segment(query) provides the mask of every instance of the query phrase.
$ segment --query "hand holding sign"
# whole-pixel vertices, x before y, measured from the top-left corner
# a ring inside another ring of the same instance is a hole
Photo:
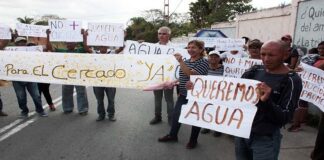
[[[257,94],[260,99],[260,100],[264,102],[268,100],[270,96],[272,90],[266,83],[262,82],[263,83],[258,83],[257,86]]]
[[[179,63],[183,61],[182,56],[180,53],[175,53],[174,55],[176,59]]]

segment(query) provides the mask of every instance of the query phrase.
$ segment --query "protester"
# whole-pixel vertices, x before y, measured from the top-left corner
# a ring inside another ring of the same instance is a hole
[[[77,105],[78,111],[80,115],[87,115],[89,106],[88,101],[87,94],[85,86],[71,85],[62,85],[62,103],[63,111],[66,115],[73,112],[74,105],[73,100],[73,94],[74,88],[76,88],[77,100]],[[47,36],[47,43],[46,47],[48,51],[62,52],[65,53],[92,53],[91,49],[87,46],[87,32],[84,32],[84,30],[80,31],[83,35],[83,47],[79,48],[75,48],[77,47],[77,43],[75,42],[66,42],[66,45],[67,49],[57,48],[54,51],[49,40],[50,30],[46,30]]]
[[[299,103],[299,105],[294,114],[293,123],[287,130],[290,132],[298,132],[301,128],[301,124],[306,122],[306,119],[308,111],[308,102],[304,101],[305,100],[300,100]],[[301,58],[301,62],[313,66],[317,61],[321,59],[320,57],[322,57],[318,54],[318,50],[317,48],[313,48],[311,49],[310,49],[308,54]],[[299,68],[297,67],[294,69],[298,70]]]
[[[107,111],[108,119],[111,121],[116,121],[115,112],[115,102],[116,88],[114,87],[93,87],[93,89],[95,96],[97,100],[97,112],[99,116],[98,117],[96,120],[97,121],[102,121],[105,119],[106,111],[105,113],[104,101],[105,93],[106,93],[108,101]],[[108,47],[104,46],[100,46],[99,49],[99,51],[95,51],[95,53],[100,54],[116,54],[115,51],[116,50],[108,50]]]
[[[41,94],[42,96],[42,92],[44,96],[48,105],[50,110],[53,111],[57,110],[56,109],[52,101],[52,98],[50,94],[49,89],[50,84],[48,83],[37,83],[40,96]],[[27,46],[36,46],[36,44],[34,43],[28,43]],[[46,49],[43,50],[46,51]]]
[[[186,104],[188,101],[186,98],[187,92],[185,84],[190,80],[190,75],[207,75],[208,71],[208,61],[203,57],[205,56],[204,49],[204,42],[196,40],[193,40],[188,43],[187,49],[190,56],[190,59],[183,61],[182,56],[178,53],[175,54],[176,59],[180,64],[180,75],[179,80],[180,94],[178,97],[173,114],[173,118],[171,128],[169,133],[165,136],[158,139],[159,142],[176,142],[178,139],[178,132],[180,128],[181,124],[178,122],[181,111],[182,105]],[[192,149],[196,147],[197,143],[198,136],[201,128],[200,127],[192,126],[192,129],[190,139],[186,146],[187,149]]]
[[[269,41],[262,45],[261,52],[261,57],[263,64],[254,66],[243,74],[242,78],[246,78],[261,81],[257,86],[258,91],[259,101],[256,105],[258,109],[253,122],[250,137],[249,139],[235,137],[235,146],[236,158],[237,160],[256,159],[267,159],[271,160],[278,159],[280,148],[281,139],[280,128],[286,124],[292,117],[294,110],[294,108],[297,104],[302,88],[302,82],[300,77],[295,73],[291,71],[288,67],[284,65],[284,60],[288,57],[287,46],[284,41]]]
[[[212,51],[210,51],[208,55],[208,62],[209,64],[208,75],[213,76],[223,76],[224,68],[224,66],[220,63],[221,61],[220,57],[220,53],[218,51],[214,50]],[[218,137],[221,136],[221,133],[216,131],[214,131],[213,135],[214,137]],[[210,132],[210,130],[208,129],[202,129],[201,133],[204,134],[206,134]],[[187,87],[187,89],[192,89],[192,87]],[[193,85],[191,84],[186,84],[191,86]],[[188,81],[188,83],[193,83],[189,81]]]
[[[41,97],[39,93],[39,89],[38,88],[37,83],[32,82],[14,81],[12,82],[18,101],[19,107],[22,111],[21,110],[20,118],[27,118],[28,116],[29,110],[27,106],[27,100],[26,93],[26,89],[30,94],[34,102],[36,110],[40,117],[45,117],[49,116],[44,112],[44,110],[42,106]],[[24,37],[17,37],[14,42],[16,46],[27,46],[27,39]]]
[[[9,41],[9,40],[0,39],[0,50],[4,50],[4,48],[8,45]],[[8,114],[4,112],[3,111],[3,103],[1,99],[1,93],[0,96],[0,116],[8,116]],[[7,82],[3,80],[2,80],[0,80],[0,86],[5,85],[3,84]]]
[[[283,41],[286,42],[289,47],[287,51],[288,53],[289,51],[289,55],[288,57],[285,61],[285,63],[287,63],[289,68],[291,69],[295,69],[295,66],[296,68],[298,62],[299,54],[297,50],[297,47],[294,45],[292,45],[292,37],[288,34],[281,37],[282,42]]]
[[[324,151],[323,153],[324,147],[324,114],[322,111],[322,113],[318,129],[318,132],[316,140],[314,149],[311,156],[312,160],[323,160],[324,158]],[[320,58],[315,62],[314,67],[316,67],[322,70],[324,70],[324,41],[323,41],[318,44],[318,52],[320,56]]]
[[[162,100],[163,94],[164,92],[164,96],[167,106],[168,122],[170,126],[172,122],[172,114],[174,105],[173,92],[174,89],[172,88],[168,89],[158,90],[152,91],[154,92],[155,108],[155,114],[154,118],[150,121],[150,124],[153,125],[161,122],[162,120]],[[169,41],[171,33],[171,29],[169,27],[163,26],[158,29],[158,37],[159,41],[158,44],[163,45],[171,45],[171,42]]]
[[[248,42],[248,50],[249,58],[254,59],[261,59],[261,56],[260,51],[263,43],[259,40],[257,39],[255,39]]]

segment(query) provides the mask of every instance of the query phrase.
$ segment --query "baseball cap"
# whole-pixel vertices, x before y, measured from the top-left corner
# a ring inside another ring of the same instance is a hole
[[[209,55],[218,55],[220,58],[220,52],[215,50],[213,50],[209,52]]]
[[[27,39],[24,37],[17,37],[14,42],[16,43],[20,41],[26,41],[27,43]]]

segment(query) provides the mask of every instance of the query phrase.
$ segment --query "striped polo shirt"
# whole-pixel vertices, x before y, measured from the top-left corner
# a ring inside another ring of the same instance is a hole
[[[199,75],[207,75],[209,66],[208,64],[208,60],[204,58],[201,58],[193,62],[190,62],[190,58],[189,60],[185,60],[184,62],[188,68],[189,68],[196,71],[198,74]],[[179,76],[180,74],[179,82],[179,86],[180,94],[186,96],[187,94],[187,90],[185,86],[187,81],[191,80],[190,79],[190,77],[184,74],[184,73],[180,68]]]

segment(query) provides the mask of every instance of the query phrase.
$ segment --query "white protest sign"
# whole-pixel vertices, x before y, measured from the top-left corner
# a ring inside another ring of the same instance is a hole
[[[238,39],[224,38],[206,37],[191,37],[190,40],[199,40],[204,42],[205,43],[205,47],[212,48],[213,48],[218,51],[224,51],[239,50],[239,51],[243,50],[243,47],[245,43],[245,40],[243,39]]]
[[[12,38],[11,35],[10,27],[6,25],[2,24],[0,24],[0,39],[6,39],[10,40]]]
[[[11,47],[7,47],[3,50],[10,51],[26,51],[30,52],[34,51],[39,52],[43,52],[43,47],[39,45],[40,46],[19,46]]]
[[[50,37],[50,41],[55,42],[61,41],[70,42],[82,42],[83,40],[83,38],[81,32],[82,27],[82,23],[81,21],[65,20],[49,20],[49,27],[51,31]]]
[[[224,77],[214,76],[190,76],[191,80],[194,84],[193,90],[189,91],[187,97],[188,103],[182,107],[181,115],[178,122],[210,129],[244,138],[249,138],[253,120],[257,110],[255,105],[258,101],[256,86],[259,81]]]
[[[95,46],[123,46],[124,40],[124,35],[123,24],[105,23],[89,23],[88,26],[88,34],[87,41],[88,45]]]
[[[133,88],[142,89],[148,86],[168,81],[174,81],[177,62],[173,56],[169,55],[141,55],[97,54],[58,53],[50,52],[41,53],[37,52],[20,52],[0,51],[0,79],[6,80],[23,81],[64,84],[76,85],[97,86],[127,88]]]
[[[46,26],[38,25],[24,24],[20,23],[16,23],[16,30],[18,31],[18,35],[20,36],[24,36],[39,37],[47,37],[46,32],[46,30],[50,27]]]
[[[177,48],[172,45],[162,45],[144,42],[142,43],[140,43],[136,41],[132,41],[128,40],[127,42],[126,40],[126,45],[124,49],[124,54],[141,55],[172,55],[176,53],[180,53],[184,59],[190,59],[190,55],[188,53],[186,49],[181,48]]]
[[[303,70],[302,72],[297,72],[300,76],[302,78],[303,84],[303,89],[300,96],[300,99],[307,101],[312,103],[322,110],[324,113],[324,71],[323,71],[319,69],[308,65],[303,63],[301,63]]]
[[[318,44],[322,41],[324,41],[324,1],[322,0],[308,0],[306,1],[298,1],[298,6],[296,18],[296,23],[294,35],[294,44],[298,46],[305,47],[309,49],[314,48],[316,48]]]
[[[246,70],[250,68],[254,65],[263,65],[262,60],[246,58],[242,58],[228,57],[223,62],[224,67],[224,71],[223,75],[227,77],[229,77],[240,78]]]

